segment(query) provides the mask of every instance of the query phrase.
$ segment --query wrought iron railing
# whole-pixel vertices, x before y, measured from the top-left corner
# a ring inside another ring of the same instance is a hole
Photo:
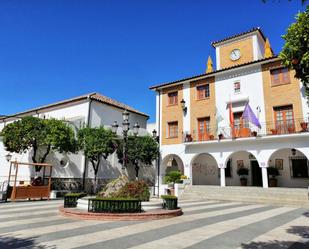
[[[227,126],[209,127],[203,131],[193,130],[190,132],[182,132],[183,138],[183,143],[189,142],[208,141],[215,140],[244,138],[251,137],[278,135],[291,134],[309,132],[309,123],[308,119],[295,119],[291,120],[284,121],[278,122],[269,122],[261,123],[261,127],[254,126],[250,124],[246,124],[245,126],[239,125],[233,127]]]

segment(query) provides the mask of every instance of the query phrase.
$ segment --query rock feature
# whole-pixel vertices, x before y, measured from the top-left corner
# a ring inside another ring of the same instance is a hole
[[[103,197],[111,197],[116,193],[130,181],[126,175],[123,175],[118,178],[108,183],[104,189],[100,192],[99,192],[98,196]]]

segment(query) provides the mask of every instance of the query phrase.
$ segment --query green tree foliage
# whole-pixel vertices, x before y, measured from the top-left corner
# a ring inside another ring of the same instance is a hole
[[[153,161],[157,159],[159,155],[159,148],[157,142],[150,136],[128,136],[127,143],[126,163],[131,163],[135,168],[135,175],[137,179],[139,174],[140,164],[148,165],[152,165]],[[122,140],[117,148],[117,155],[120,162],[122,163],[123,157],[123,140]]]
[[[108,156],[114,152],[117,146],[116,139],[116,135],[110,130],[103,127],[91,128],[86,127],[79,130],[77,135],[78,139],[78,145],[80,150],[82,150],[86,158],[90,161],[94,171],[95,176],[94,191],[97,192],[97,175],[102,159],[106,160]]]
[[[182,173],[179,171],[171,171],[169,172],[168,172],[164,178],[164,182],[167,183],[180,183],[182,182],[181,175],[182,177]]]
[[[296,73],[295,77],[299,79],[303,82],[306,92],[307,98],[309,98],[309,45],[309,4],[305,12],[299,13],[296,17],[296,22],[290,25],[285,35],[283,35],[285,42],[283,49],[279,55],[279,57],[283,60],[283,64],[288,67],[294,69]]]
[[[24,153],[28,151],[32,151],[32,161],[35,163],[44,163],[47,157],[51,151],[57,151],[61,153],[66,152],[76,152],[76,142],[73,129],[63,121],[54,119],[41,119],[36,117],[28,116],[9,124],[4,127],[0,134],[3,138],[3,141],[7,151],[18,153]],[[40,171],[40,167],[36,167],[36,171]]]

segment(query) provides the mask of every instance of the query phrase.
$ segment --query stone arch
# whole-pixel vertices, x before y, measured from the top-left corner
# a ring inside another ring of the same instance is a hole
[[[169,154],[163,158],[162,163],[161,169],[162,171],[162,175],[166,175],[167,172],[174,170],[179,170],[183,175],[184,173],[184,165],[182,160],[178,155],[174,154]]]
[[[195,185],[220,185],[219,171],[218,164],[214,156],[209,153],[200,153],[192,158],[191,162],[192,176],[192,184]]]
[[[225,159],[225,173],[226,179],[225,177],[226,186],[239,186],[243,184],[243,180],[242,182],[241,179],[246,179],[246,185],[251,186],[258,186],[262,187],[263,185],[262,176],[262,172],[258,158],[253,152],[244,150],[239,150],[241,151],[236,151],[228,155]],[[237,172],[239,168],[248,168],[248,176],[238,176]]]
[[[281,148],[276,150],[272,152],[267,161],[268,168],[273,167],[277,168],[279,172],[279,176],[276,177],[277,181],[277,187],[308,187],[309,169],[309,163],[308,158],[304,152],[300,149],[291,147],[292,148]]]

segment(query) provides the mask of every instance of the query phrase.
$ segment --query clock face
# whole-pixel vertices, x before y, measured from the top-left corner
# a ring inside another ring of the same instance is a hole
[[[234,61],[238,60],[240,57],[241,56],[240,51],[239,49],[236,49],[232,50],[232,51],[230,55],[230,59]]]

